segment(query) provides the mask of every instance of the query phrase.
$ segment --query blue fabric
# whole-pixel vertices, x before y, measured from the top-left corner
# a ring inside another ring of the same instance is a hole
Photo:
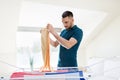
[[[67,72],[53,72],[45,73],[45,75],[52,75],[56,76],[54,75],[64,74],[65,76],[65,73],[67,77],[68,75],[66,74],[70,74],[69,75],[72,73],[75,73],[76,75],[79,74],[79,77],[82,77],[80,78],[77,78],[76,76],[76,79],[73,75],[70,75],[74,77],[74,78],[67,78],[64,80],[85,80],[85,78],[82,78],[83,77],[83,71],[71,71]],[[61,75],[61,77],[62,77],[62,76]],[[59,78],[59,77],[58,76],[58,78]]]
[[[74,46],[69,49],[67,49],[61,45],[60,46],[59,58],[58,63],[58,67],[77,67],[77,57],[76,59],[77,55],[77,51],[78,49],[83,36],[83,31],[75,25],[73,27],[67,30],[68,29],[64,29],[61,33],[60,36],[64,38],[65,39],[69,40],[70,38],[74,38],[78,41],[77,42]]]
[[[80,80],[85,80],[85,78],[80,78]]]

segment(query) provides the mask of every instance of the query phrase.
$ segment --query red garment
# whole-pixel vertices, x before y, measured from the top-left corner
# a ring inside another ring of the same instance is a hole
[[[11,80],[13,78],[21,78],[19,80],[24,80],[24,74],[25,75],[37,76],[41,76],[45,74],[41,73],[37,74],[39,73],[35,74],[30,72],[15,72],[10,76]],[[23,79],[22,79],[22,78],[23,78]]]

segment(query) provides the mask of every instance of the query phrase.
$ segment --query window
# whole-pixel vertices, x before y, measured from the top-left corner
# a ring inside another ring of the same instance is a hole
[[[41,40],[40,42],[41,38],[41,34],[38,32],[34,32],[26,31],[28,32],[22,31],[18,31],[17,34],[17,43],[16,41],[17,47],[17,66],[24,68],[29,68],[30,66],[29,61],[30,57],[33,57],[34,63],[34,68],[41,68],[39,67],[43,66],[43,62],[41,48]],[[57,67],[57,63],[59,50],[58,51],[59,47],[58,47],[55,49],[54,47],[50,46],[50,52],[51,66],[53,67]],[[49,36],[53,39],[55,38],[51,35]],[[54,60],[55,59],[57,60]]]

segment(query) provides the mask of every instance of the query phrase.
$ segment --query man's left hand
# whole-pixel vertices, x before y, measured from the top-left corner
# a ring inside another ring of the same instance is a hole
[[[49,32],[53,34],[55,30],[54,29],[52,25],[51,24],[47,24],[47,28]]]

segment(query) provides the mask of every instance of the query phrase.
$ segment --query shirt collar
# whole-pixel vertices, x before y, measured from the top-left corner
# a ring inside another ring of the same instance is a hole
[[[72,29],[75,29],[76,27],[76,25],[72,25],[74,26],[69,29],[65,29],[68,31]]]

